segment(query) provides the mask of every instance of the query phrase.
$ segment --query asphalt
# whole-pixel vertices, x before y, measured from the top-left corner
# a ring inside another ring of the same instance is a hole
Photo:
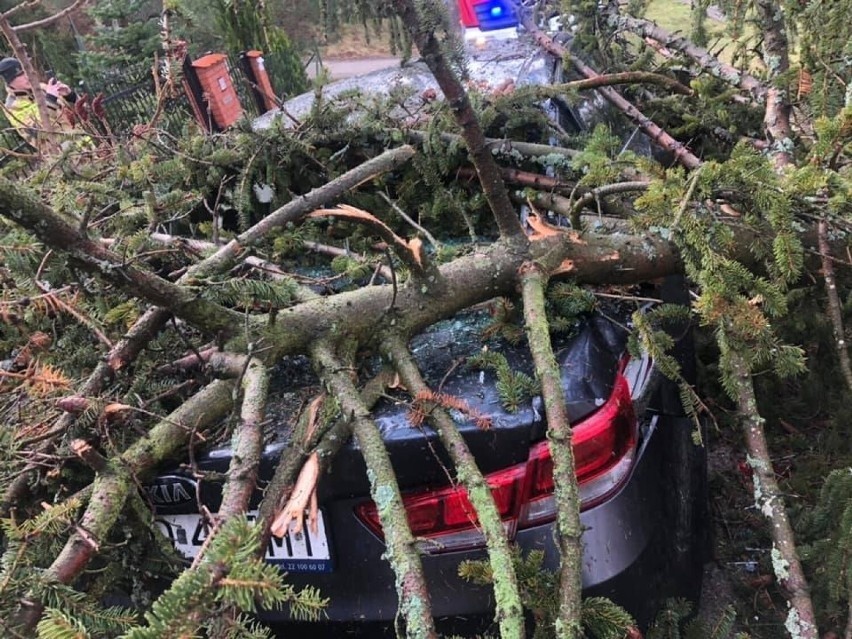
[[[323,59],[322,64],[328,71],[332,79],[341,79],[366,74],[381,69],[387,68],[396,65],[400,64],[400,59],[395,57],[368,57],[370,58],[347,59]],[[317,72],[317,68],[315,64],[309,64],[307,70],[309,77],[314,77]]]

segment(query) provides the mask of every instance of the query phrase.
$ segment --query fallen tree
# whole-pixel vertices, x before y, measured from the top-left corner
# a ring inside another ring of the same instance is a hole
[[[400,616],[409,637],[435,637],[428,591],[388,455],[369,410],[396,373],[412,396],[427,390],[407,348],[409,339],[436,321],[496,297],[518,297],[546,409],[554,455],[562,562],[555,632],[562,637],[581,637],[579,506],[568,422],[554,368],[545,305],[549,280],[568,279],[578,285],[627,285],[685,272],[696,286],[695,315],[717,335],[724,383],[742,416],[759,507],[772,523],[777,580],[790,591],[789,633],[798,637],[817,637],[816,621],[765,441],[751,380],[759,370],[792,375],[803,370],[802,350],[784,343],[772,323],[786,312],[786,294],[804,275],[810,255],[825,272],[841,362],[846,345],[836,283],[847,273],[849,108],[820,123],[812,139],[799,140],[800,167],[780,134],[791,129],[780,89],[756,90],[755,80],[715,70],[767,113],[768,157],[745,144],[718,150],[724,160],[704,161],[576,58],[570,62],[592,82],[563,86],[563,92],[597,90],[684,168],[664,168],[620,153],[622,139],[601,127],[588,134],[584,151],[546,154],[541,145],[552,133],[544,120],[528,116],[538,145],[525,140],[505,154],[492,149],[513,116],[525,116],[517,95],[495,95],[486,88],[473,99],[455,71],[453,32],[438,4],[397,0],[392,7],[440,85],[448,107],[424,98],[431,130],[390,129],[384,119],[352,132],[344,110],[318,109],[300,127],[176,141],[154,134],[121,147],[113,156],[76,168],[56,183],[49,168],[32,175],[40,195],[0,177],[7,288],[0,309],[7,331],[1,385],[10,434],[2,504],[8,520],[0,601],[0,626],[12,637],[72,628],[131,636],[176,636],[202,627],[217,637],[236,603],[290,601],[298,615],[315,615],[322,604],[315,592],[291,592],[256,560],[241,574],[239,542],[258,554],[280,515],[284,530],[295,513],[309,509],[317,478],[345,437],[354,436],[364,456],[397,582]],[[234,458],[206,552],[154,609],[144,629],[125,613],[103,614],[96,599],[79,593],[109,588],[85,570],[107,560],[120,520],[144,530],[151,516],[133,489],[161,464],[216,436],[223,423],[234,433]],[[327,393],[305,408],[261,506],[263,526],[253,532],[239,525],[257,480],[268,370],[285,355],[307,354]],[[432,398],[435,424],[486,530],[501,635],[520,638],[524,632],[521,595],[492,497],[450,418]],[[350,286],[340,292],[302,274],[283,276],[292,257],[345,238],[348,245],[333,265]],[[391,375],[360,378],[354,360],[368,348],[385,352]],[[283,203],[273,211],[250,198],[254,184],[272,182]],[[527,16],[527,30],[558,57],[571,57]],[[664,359],[653,326],[637,336]],[[110,334],[96,352],[87,347],[95,327]],[[574,228],[558,225],[539,208],[568,214]],[[602,210],[623,215],[595,228],[592,223]],[[475,237],[460,249],[444,244],[468,232]],[[680,47],[703,68],[710,63],[692,47]],[[219,244],[223,216],[233,231],[229,240]],[[525,228],[513,199],[531,211]],[[787,53],[777,38],[769,54]],[[323,402],[337,408],[321,420]],[[754,139],[761,133],[745,129],[736,134]],[[417,223],[399,212],[419,210]],[[116,187],[137,197],[116,199]],[[531,191],[511,192],[515,180]],[[368,277],[383,268],[385,282]],[[540,158],[557,177],[542,173]]]

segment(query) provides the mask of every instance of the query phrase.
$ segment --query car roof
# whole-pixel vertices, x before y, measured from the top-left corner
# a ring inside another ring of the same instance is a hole
[[[498,88],[511,82],[515,85],[537,85],[550,83],[557,60],[545,52],[528,36],[522,33],[513,38],[489,38],[479,43],[473,42],[466,46],[468,82],[472,85],[486,90]],[[408,96],[405,108],[417,107],[422,103],[422,95],[428,90],[435,91],[435,98],[442,99],[442,94],[435,79],[424,62],[418,59],[395,66],[365,74],[335,81],[322,87],[322,100],[327,101],[356,93],[384,98],[396,92],[403,93]],[[317,99],[316,91],[310,91],[285,101],[280,110],[273,110],[255,119],[252,126],[254,130],[264,130],[280,119],[282,126],[292,126],[292,119],[299,120],[310,112]],[[351,119],[357,121],[358,115],[354,114]],[[289,117],[281,117],[286,113]]]

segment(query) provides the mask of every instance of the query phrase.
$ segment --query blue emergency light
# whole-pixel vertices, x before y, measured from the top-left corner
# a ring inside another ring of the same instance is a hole
[[[474,2],[472,7],[480,30],[484,31],[515,27],[518,23],[518,19],[511,4],[506,0],[487,0],[484,2]]]

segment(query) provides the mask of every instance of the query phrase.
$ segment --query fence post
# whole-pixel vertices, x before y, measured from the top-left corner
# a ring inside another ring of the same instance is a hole
[[[223,54],[210,53],[193,62],[187,57],[184,63],[184,84],[197,119],[209,132],[220,132],[233,124],[244,114],[239,99],[228,70],[227,57]]]
[[[249,82],[251,87],[252,96],[260,114],[275,109],[279,106],[277,97],[271,84],[266,68],[262,52],[257,50],[251,50],[245,52],[241,52],[239,57],[242,70]]]

